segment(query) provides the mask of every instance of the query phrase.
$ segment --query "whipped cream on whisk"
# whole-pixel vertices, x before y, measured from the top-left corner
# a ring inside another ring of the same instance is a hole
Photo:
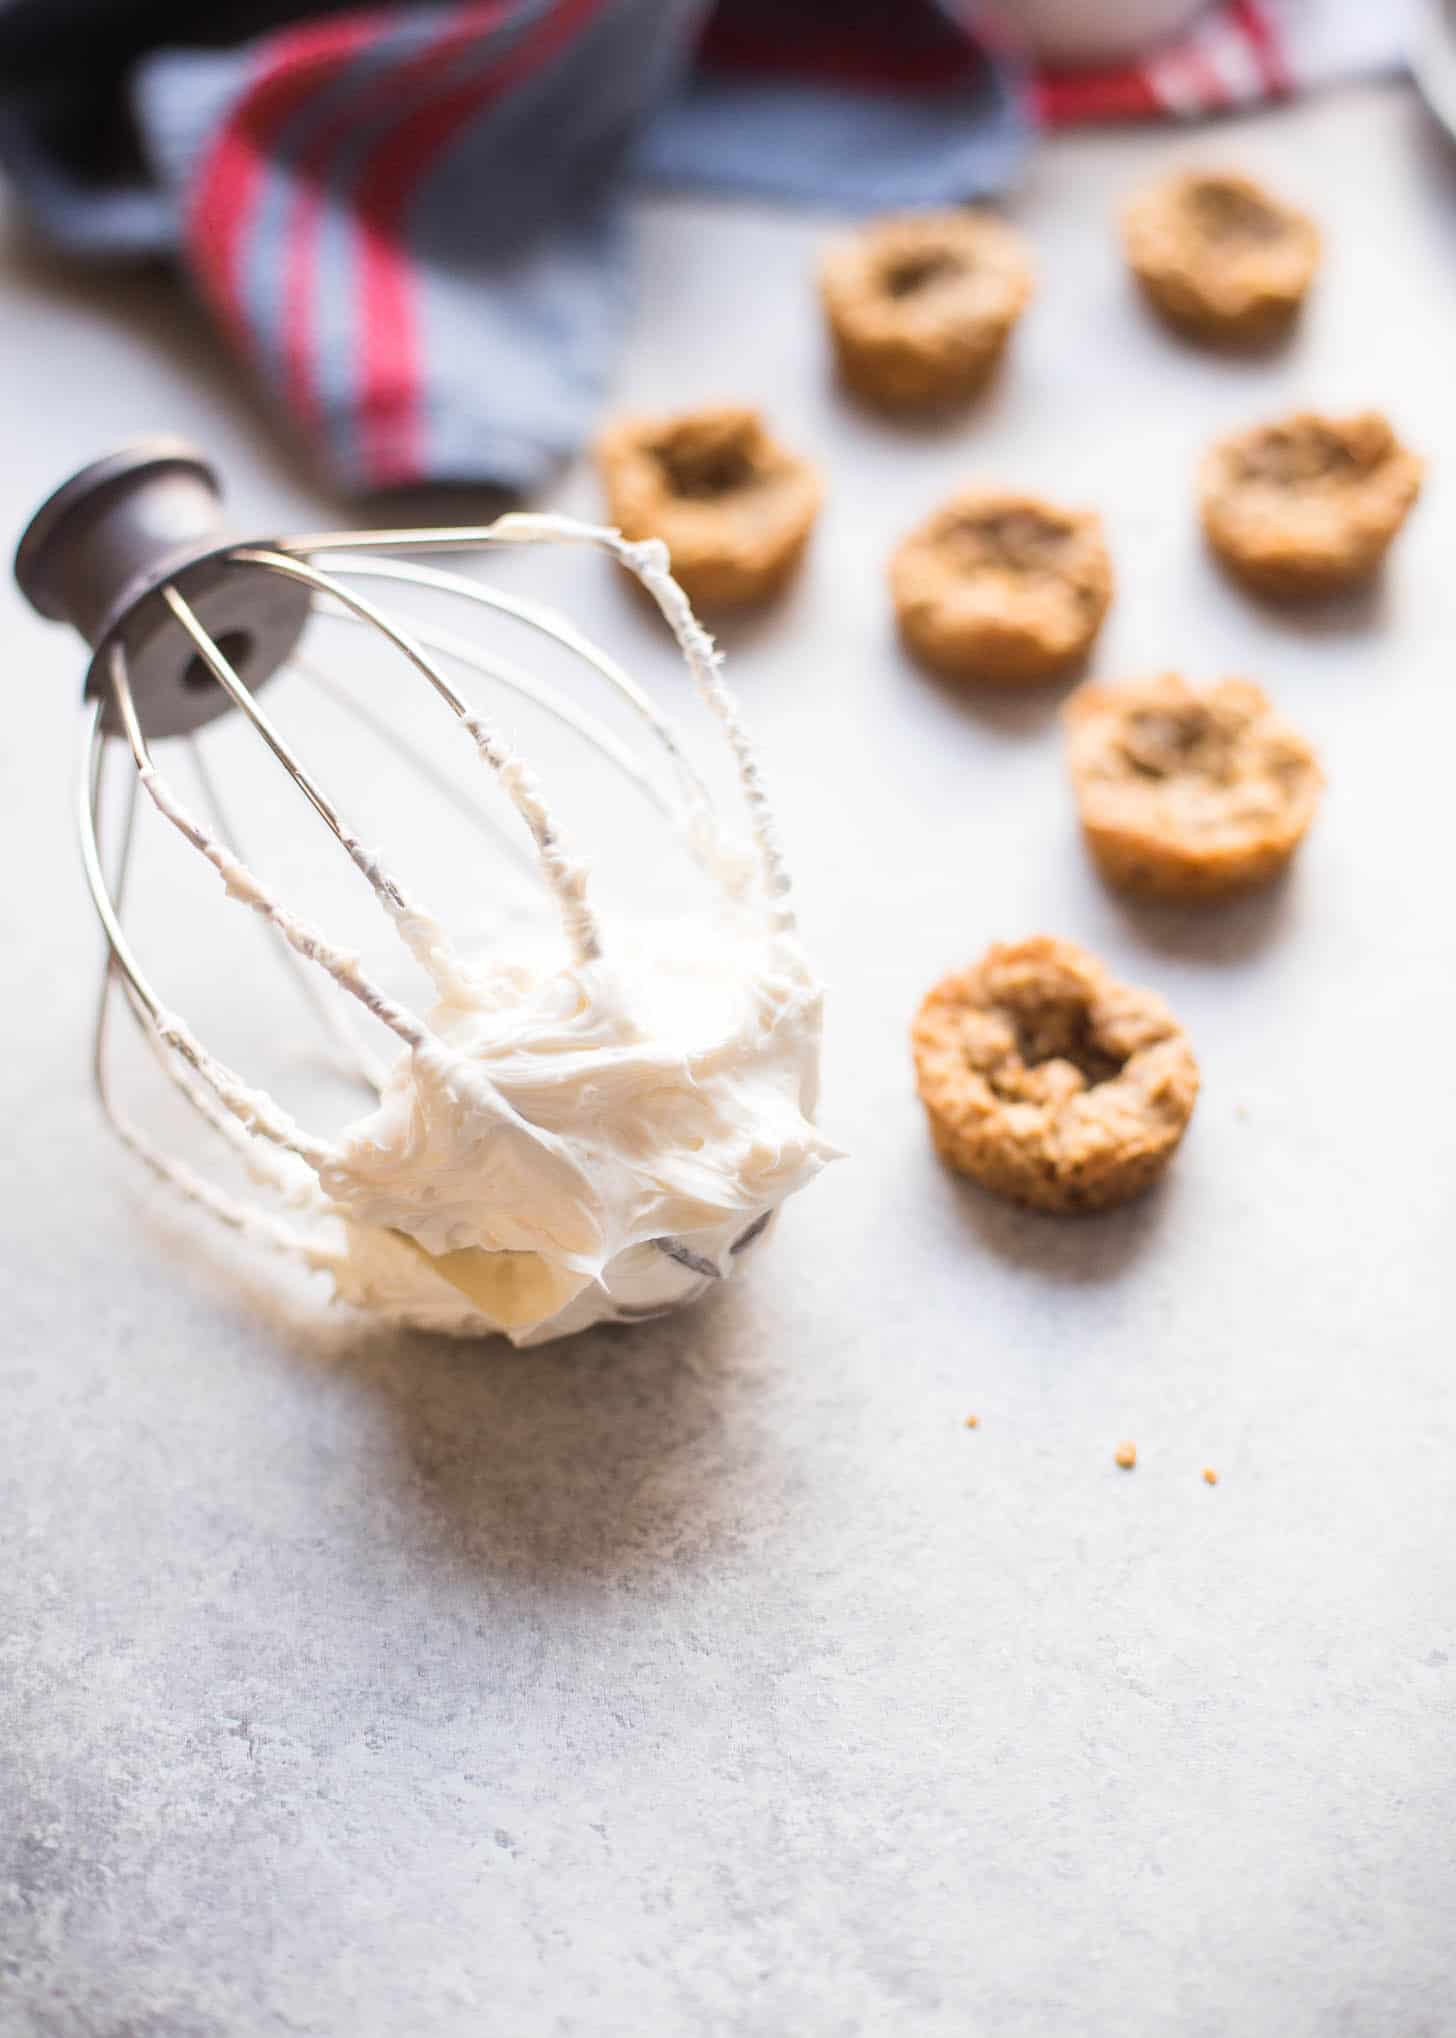
[[[431,1041],[399,1059],[376,1111],[350,1128],[318,1180],[345,1229],[346,1249],[331,1269],[341,1298],[409,1322],[456,1331],[499,1329],[522,1344],[608,1319],[657,1313],[722,1280],[784,1199],[808,1183],[835,1152],[812,1123],[817,1101],[821,997],[795,941],[738,911],[613,932],[610,964],[499,963],[481,978],[476,995],[440,1004],[429,1016]]]
[[[331,1141],[310,1134],[273,1100],[218,1063],[179,1017],[159,1007],[151,1024],[167,1074],[262,1183],[310,1220],[307,1229],[232,1199],[158,1151],[116,1113],[117,1129],[153,1170],[237,1229],[330,1273],[339,1299],[409,1326],[537,1343],[600,1321],[654,1315],[707,1291],[836,1152],[816,1129],[822,996],[799,946],[775,827],[715,649],[670,575],[665,548],[564,519],[523,515],[503,518],[475,542],[593,544],[637,575],[662,612],[733,759],[749,828],[745,839],[721,826],[673,731],[634,682],[560,617],[431,570],[412,569],[414,582],[510,609],[574,650],[629,699],[665,752],[677,788],[668,808],[681,846],[707,876],[712,901],[699,916],[658,925],[597,921],[584,862],[567,852],[537,779],[493,724],[471,710],[423,651],[338,581],[282,553],[253,555],[382,628],[446,702],[528,830],[561,929],[552,943],[477,966],[457,953],[447,931],[333,812],[328,822],[434,990],[422,1017],[384,990],[351,955],[288,911],[225,842],[183,805],[142,742],[135,745],[141,782],[157,809],[216,869],[229,892],[394,1034],[401,1047],[374,1109]]]

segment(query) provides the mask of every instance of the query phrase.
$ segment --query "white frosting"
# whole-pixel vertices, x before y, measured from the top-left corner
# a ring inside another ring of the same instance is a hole
[[[556,941],[475,970],[462,960],[438,923],[340,822],[330,824],[434,990],[435,1005],[423,1020],[386,994],[348,954],[286,909],[231,849],[185,807],[131,730],[142,783],[159,811],[219,873],[228,891],[393,1033],[403,1046],[376,1108],[333,1143],[315,1138],[208,1052],[179,1018],[156,1005],[148,1022],[158,1054],[184,1096],[241,1156],[254,1179],[310,1221],[301,1229],[234,1199],[154,1148],[116,1111],[117,1131],[157,1174],[233,1228],[331,1273],[340,1299],[407,1325],[534,1344],[603,1320],[653,1315],[707,1291],[835,1152],[815,1129],[822,999],[796,941],[787,880],[771,813],[713,645],[670,576],[664,547],[555,517],[507,516],[471,542],[594,544],[639,576],[666,619],[735,762],[753,840],[749,846],[723,833],[673,732],[630,678],[553,613],[429,572],[420,581],[511,610],[580,654],[641,713],[677,773],[679,839],[715,883],[716,905],[696,919],[601,930],[588,900],[588,866],[564,848],[537,780],[490,723],[468,709],[429,660],[376,609],[289,553],[246,555],[323,591],[391,639],[444,696],[527,826],[562,929]]]
[[[770,931],[739,907],[714,918],[612,931],[611,961],[499,963],[471,995],[439,1004],[429,1018],[431,1041],[400,1056],[377,1110],[348,1130],[319,1178],[332,1210],[345,1220],[347,1249],[333,1269],[340,1297],[402,1321],[467,1332],[493,1329],[527,1344],[605,1319],[656,1312],[690,1298],[732,1272],[735,1249],[835,1152],[815,1129],[821,999],[792,935]],[[443,1255],[475,1292],[474,1303],[431,1260]]]

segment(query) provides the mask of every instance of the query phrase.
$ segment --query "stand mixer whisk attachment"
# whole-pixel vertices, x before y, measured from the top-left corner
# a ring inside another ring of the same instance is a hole
[[[776,828],[714,646],[671,576],[663,546],[551,515],[510,514],[485,527],[315,533],[240,543],[221,532],[219,479],[207,460],[179,440],[131,445],[79,472],[35,513],[15,557],[16,579],[42,616],[72,624],[90,645],[78,810],[84,871],[108,943],[94,1052],[97,1087],[115,1131],[155,1175],[238,1233],[330,1274],[341,1299],[412,1326],[538,1342],[602,1320],[652,1316],[711,1290],[769,1225],[779,1204],[834,1155],[814,1127],[821,1000],[798,943]],[[420,690],[440,701],[516,815],[560,931],[542,953],[469,954],[377,851],[367,846],[269,711],[276,680],[292,671],[319,678],[304,641],[320,619],[366,634],[415,688],[386,731],[402,752]],[[154,986],[131,942],[125,888],[137,791],[267,927],[302,978],[330,1044],[371,1087],[372,1107],[334,1139],[321,1137],[215,1054]],[[567,726],[653,800],[711,885],[711,905],[690,921],[617,927],[597,912],[585,863],[567,843],[542,785],[499,726],[466,697],[473,675],[504,686]],[[286,904],[246,860],[196,737],[228,711],[249,723],[354,866],[427,990],[421,1012]],[[726,832],[682,739],[637,680],[555,609],[419,558],[526,546],[595,547],[636,576],[664,618],[733,762],[748,834]],[[242,1200],[154,1141],[117,1102],[109,1075],[108,1020],[118,992],[177,1092],[270,1199]],[[570,661],[634,717],[659,754],[660,774],[573,697],[480,644],[482,625],[503,616]],[[119,847],[107,858],[100,820],[108,754],[119,748],[134,764]],[[374,589],[453,605],[451,628],[382,607]],[[156,753],[188,751],[205,797],[194,810]],[[342,1014],[362,1009],[390,1059],[366,1047]]]

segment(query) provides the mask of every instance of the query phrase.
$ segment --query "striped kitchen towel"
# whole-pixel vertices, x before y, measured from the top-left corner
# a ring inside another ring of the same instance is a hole
[[[1043,72],[1033,84],[1035,109],[1043,123],[1056,126],[1163,116],[1187,118],[1204,117],[1345,80],[1398,68],[1408,45],[1414,8],[1408,0],[1235,0],[1225,0],[1201,13],[1188,33],[1133,62],[1101,68]]]
[[[1014,180],[1037,112],[1049,122],[1210,110],[1392,62],[1391,9],[1338,0],[1223,0],[1182,44],[1132,68],[1031,79],[971,32],[972,0],[498,0],[357,10],[332,0],[224,0],[206,10],[180,10],[173,0],[0,0],[0,164],[33,223],[58,246],[91,258],[177,254],[234,350],[340,487],[359,492],[442,479],[530,489],[583,440],[601,400],[630,289],[622,197],[632,179],[670,180],[857,209],[927,205],[995,194]]]

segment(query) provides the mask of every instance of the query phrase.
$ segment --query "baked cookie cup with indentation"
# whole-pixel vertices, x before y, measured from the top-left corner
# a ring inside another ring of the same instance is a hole
[[[1315,816],[1324,782],[1314,751],[1296,729],[1276,713],[1261,687],[1234,677],[1200,690],[1172,673],[1112,686],[1091,683],[1080,688],[1064,709],[1070,769],[1085,841],[1100,871],[1110,884],[1134,896],[1178,903],[1216,900],[1269,882],[1288,865]]]
[[[1026,243],[1013,228],[985,213],[961,210],[888,217],[836,237],[824,248],[819,265],[819,288],[839,372],[846,385],[870,402],[888,410],[916,411],[967,401],[988,382],[1033,291],[1033,269]]]
[[[1419,494],[1423,470],[1422,459],[1402,445],[1385,416],[1371,410],[1343,418],[1303,411],[1217,440],[1204,456],[1197,483],[1204,534],[1226,568],[1252,591],[1276,601],[1295,601],[1323,597],[1360,585],[1374,576]]]
[[[1186,1131],[1199,1090],[1199,1072],[1188,1038],[1165,1003],[1153,993],[1117,983],[1097,959],[1067,941],[1044,936],[993,948],[973,967],[945,978],[923,1000],[911,1032],[917,1087],[936,1150],[949,1166],[1013,1202],[1052,1213],[1081,1213],[1110,1208],[1146,1190],[1164,1170]]]
[[[784,586],[801,561],[821,505],[823,488],[814,465],[775,440],[758,411],[744,406],[718,405],[665,417],[624,417],[610,422],[597,441],[596,457],[611,519],[628,539],[661,538],[668,547],[673,573],[694,605],[715,610],[751,606],[768,600]]]
[[[1231,171],[1193,169],[1173,175],[1135,194],[1122,209],[1121,228],[1128,265],[1149,302],[1177,331],[1200,341],[1237,347],[1268,346],[1288,330],[1305,299],[1319,264],[1320,238],[1313,220],[1250,178]]]
[[[1105,616],[1112,594],[1112,572],[1099,518],[1094,512],[1064,508],[1033,496],[995,489],[968,488],[949,499],[905,538],[892,556],[888,573],[900,634],[918,659],[939,673],[963,681],[1007,688],[1035,684],[1067,671],[1085,657]]]

